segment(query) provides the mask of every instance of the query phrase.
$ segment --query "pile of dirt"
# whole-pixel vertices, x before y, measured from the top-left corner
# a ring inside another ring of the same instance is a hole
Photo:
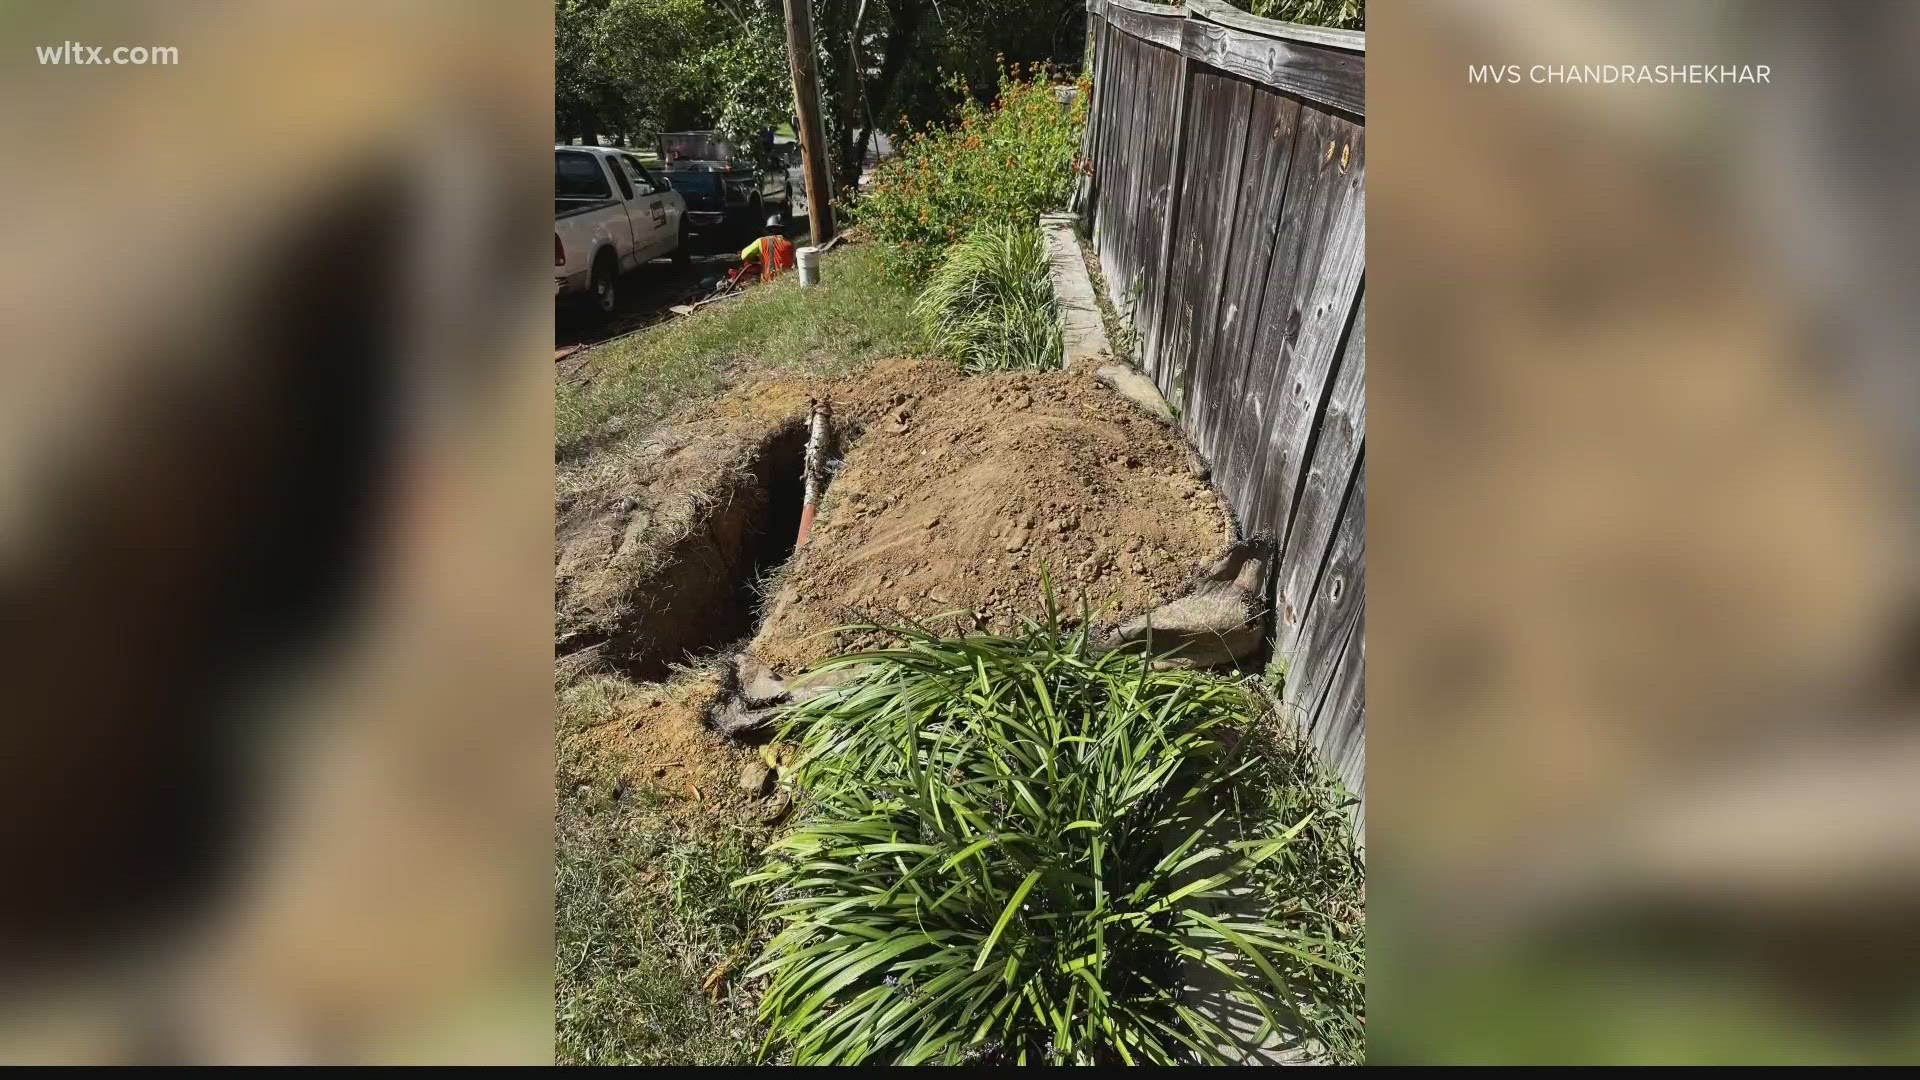
[[[800,509],[800,468],[809,398],[821,394],[833,401],[837,422],[852,438],[896,408],[940,391],[960,378],[948,364],[904,360],[879,363],[857,377],[816,383],[769,375],[746,383],[716,401],[685,411],[643,437],[604,450],[558,475],[556,505],[555,640],[560,655],[597,647],[602,662],[639,679],[664,678],[672,664],[746,636],[758,605],[754,587],[762,575],[790,552]]]
[[[1196,458],[1180,439],[1081,370],[977,376],[923,397],[896,391],[899,402],[867,430],[829,490],[810,538],[786,565],[782,587],[749,651],[787,678],[835,652],[885,645],[882,634],[828,631],[848,623],[917,621],[941,632],[1008,631],[1043,609],[1043,567],[1066,614],[1078,617],[1083,598],[1096,622],[1110,621],[1168,601],[1233,540],[1230,513],[1205,481]]]
[[[899,361],[878,364],[854,378],[822,383],[765,376],[560,474],[556,532],[556,644],[567,668],[617,672],[620,688],[608,719],[582,736],[620,761],[628,787],[654,792],[676,810],[738,821],[778,819],[783,795],[745,790],[767,750],[733,743],[706,724],[724,685],[711,671],[691,671],[663,683],[675,665],[739,642],[751,631],[763,588],[776,597],[748,650],[786,677],[835,652],[885,645],[884,634],[826,632],[850,622],[918,622],[944,632],[1007,632],[1043,610],[1043,566],[1067,617],[1078,617],[1083,599],[1096,622],[1107,625],[1172,599],[1233,541],[1229,514],[1180,438],[1082,370],[963,377],[941,362]],[[843,466],[832,481],[809,539],[774,577],[768,573],[793,551],[809,399],[829,397]]]

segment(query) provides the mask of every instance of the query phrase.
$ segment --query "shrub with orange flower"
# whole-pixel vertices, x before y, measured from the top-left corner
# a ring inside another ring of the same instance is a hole
[[[1085,80],[1071,107],[1060,104],[1050,72],[1041,64],[1023,73],[1017,66],[1002,68],[991,104],[977,102],[958,78],[948,84],[961,102],[945,126],[931,126],[900,140],[895,156],[877,167],[872,184],[846,213],[889,248],[887,261],[896,271],[918,279],[940,256],[941,249],[983,222],[1033,221],[1039,213],[1064,208],[1083,165],[1078,156],[1088,96]]]

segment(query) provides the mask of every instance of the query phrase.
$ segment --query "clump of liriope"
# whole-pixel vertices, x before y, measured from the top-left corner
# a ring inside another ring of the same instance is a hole
[[[1158,670],[1140,654],[1090,652],[1084,631],[1064,631],[1051,613],[1019,636],[949,639],[897,627],[901,647],[829,660],[821,668],[858,667],[854,680],[792,709],[785,731],[802,749],[797,775],[812,804],[807,825],[769,848],[765,867],[737,884],[774,886],[773,917],[782,925],[751,974],[771,977],[760,1011],[774,1042],[788,1046],[796,1063],[1166,1063],[1227,1061],[1239,1040],[1190,1004],[1182,989],[1198,967],[1262,1022],[1255,1044],[1277,1029],[1289,1042],[1348,1047],[1357,1041],[1358,973],[1330,957],[1352,957],[1299,901],[1270,897],[1259,887],[1322,811],[1292,806],[1293,821],[1239,808],[1236,787],[1252,763],[1239,749],[1259,706],[1243,684],[1183,669]]]
[[[935,347],[973,372],[1059,367],[1062,347],[1045,239],[1035,225],[994,224],[977,228],[946,252],[914,307]]]

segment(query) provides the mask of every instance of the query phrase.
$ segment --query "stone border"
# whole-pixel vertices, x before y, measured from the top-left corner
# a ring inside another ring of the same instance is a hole
[[[1077,229],[1078,219],[1070,213],[1041,214],[1040,225],[1048,246],[1051,278],[1063,341],[1062,367],[1071,367],[1083,360],[1093,364],[1095,378],[1164,424],[1173,425],[1175,414],[1152,381],[1129,363],[1115,359],[1081,248]]]
[[[1071,366],[1079,360],[1111,357],[1112,350],[1102,322],[1090,279],[1081,256],[1076,228],[1077,220],[1070,212],[1041,214],[1039,224],[1048,247],[1052,283],[1063,337],[1063,366]]]

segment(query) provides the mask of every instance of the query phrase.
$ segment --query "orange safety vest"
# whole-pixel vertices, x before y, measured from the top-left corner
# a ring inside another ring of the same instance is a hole
[[[774,271],[792,269],[795,265],[795,248],[791,241],[784,237],[773,237],[773,255],[771,261],[763,260],[765,246],[769,237],[762,237],[757,239],[740,252],[740,258],[744,263],[763,262],[763,270]],[[765,276],[772,276],[770,272]]]

